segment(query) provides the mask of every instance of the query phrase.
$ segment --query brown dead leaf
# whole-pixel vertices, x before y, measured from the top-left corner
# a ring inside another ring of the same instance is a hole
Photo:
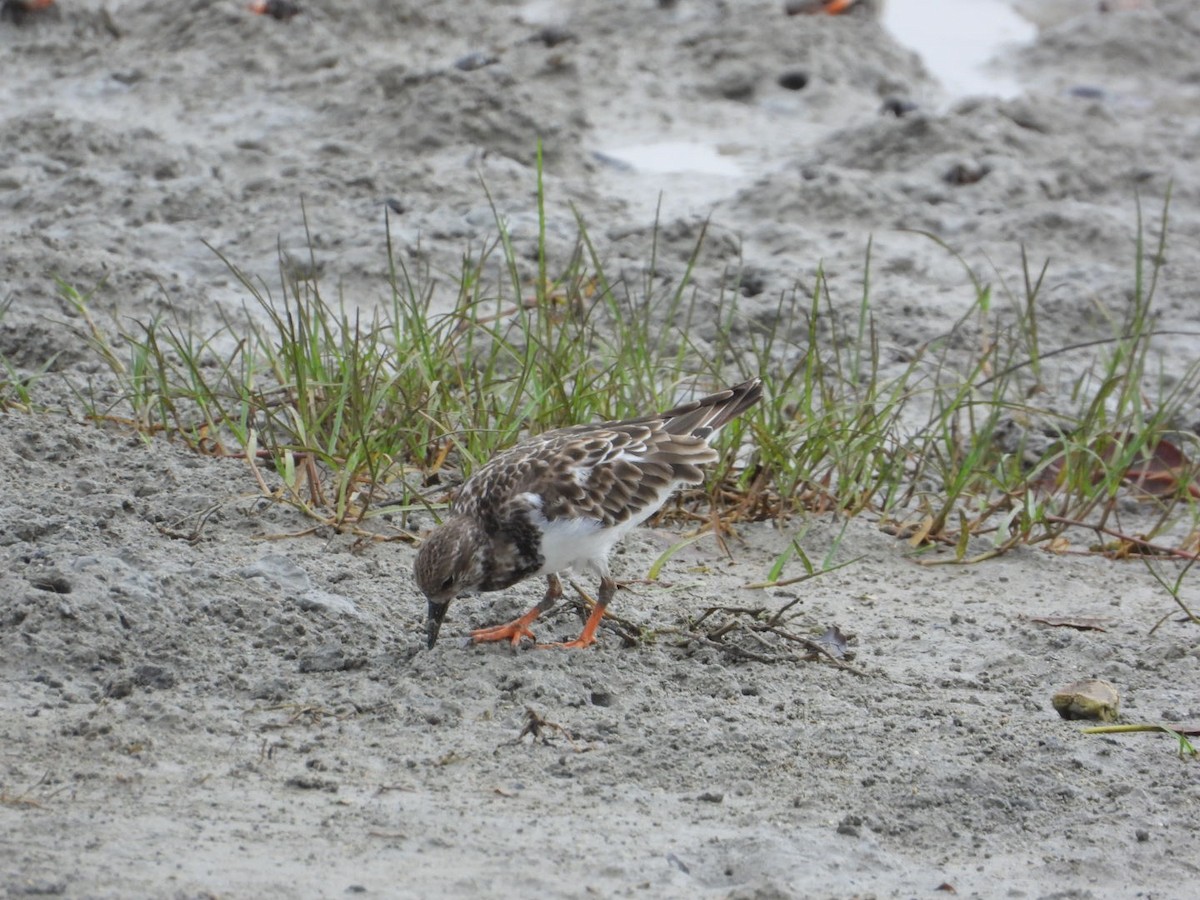
[[[1196,481],[1196,465],[1187,458],[1179,447],[1164,438],[1159,440],[1147,459],[1129,468],[1125,473],[1124,480],[1146,494],[1153,496],[1163,496],[1175,494],[1183,485],[1193,498],[1200,498],[1200,486]]]
[[[1050,541],[1047,545],[1047,551],[1057,554],[1064,554],[1068,552],[1071,546],[1070,542],[1066,537],[1058,536]]]
[[[1178,493],[1182,486],[1193,498],[1200,499],[1200,477],[1196,463],[1189,459],[1176,444],[1165,438],[1160,438],[1154,446],[1146,449],[1144,458],[1130,465],[1122,475],[1122,481],[1147,496],[1160,497]],[[1107,465],[1135,435],[1127,433],[1116,433],[1098,438],[1090,445],[1096,457]],[[1029,486],[1052,493],[1060,487],[1063,475],[1064,461],[1059,458],[1044,468]],[[1099,484],[1104,476],[1098,464],[1091,480],[1093,484]]]
[[[926,542],[935,524],[932,516],[927,515],[908,539],[910,546],[914,547],[919,547]]]
[[[1084,631],[1091,630],[1106,632],[1105,623],[1110,620],[1093,617],[1069,617],[1047,616],[1030,617],[1030,622],[1056,627],[1066,627]]]

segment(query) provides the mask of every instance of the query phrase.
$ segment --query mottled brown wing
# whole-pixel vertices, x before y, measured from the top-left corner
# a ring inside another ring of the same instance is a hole
[[[700,467],[718,458],[703,438],[666,432],[661,418],[593,426],[582,426],[546,433],[498,455],[463,485],[455,504],[456,511],[486,519],[498,516],[518,496],[529,492],[541,497],[541,512],[547,519],[570,518],[593,518],[609,526],[647,515],[663,504],[676,483],[701,483],[704,477]]]
[[[673,435],[664,430],[662,419],[646,422],[623,423],[581,435],[567,442],[559,456],[561,467],[552,479],[533,488],[543,497],[542,513],[549,519],[585,517],[599,520],[607,526],[618,525],[631,519],[642,520],[662,506],[679,483],[697,484],[703,481],[701,466],[715,460],[718,456],[703,439],[688,435]],[[577,460],[567,464],[568,457]]]
[[[643,519],[667,501],[674,485],[703,483],[702,466],[716,461],[719,455],[707,444],[717,430],[760,398],[761,386],[757,379],[659,414],[623,421],[558,429],[527,440],[493,458],[463,485],[454,504],[455,511],[488,520],[500,520],[518,496],[532,492],[541,498],[542,514],[548,519],[585,517],[599,520],[609,527],[632,519]]]

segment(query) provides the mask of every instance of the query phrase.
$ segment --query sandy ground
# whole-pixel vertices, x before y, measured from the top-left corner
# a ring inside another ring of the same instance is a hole
[[[1172,622],[1147,635],[1171,603],[1139,564],[1025,551],[971,568],[924,567],[866,517],[848,523],[836,556],[860,561],[799,589],[748,590],[797,531],[814,560],[837,543],[842,523],[820,518],[744,527],[726,559],[705,539],[670,561],[660,583],[620,592],[614,610],[639,625],[675,629],[713,603],[796,607],[796,631],[851,633],[856,673],[798,659],[757,663],[671,637],[628,649],[609,631],[591,651],[566,653],[464,647],[456,637],[520,611],[540,593],[535,584],[453,607],[437,649],[425,652],[408,545],[361,546],[337,534],[267,541],[309,523],[259,499],[246,467],[54,415],[7,413],[0,417],[0,884],[8,896],[120,897],[595,896],[775,898],[944,896],[1013,897],[1189,897],[1199,876],[1200,768],[1178,759],[1167,737],[1091,737],[1054,715],[1048,697],[1061,684],[1094,675],[1118,685],[1128,720],[1200,720],[1200,654],[1194,629]],[[533,139],[545,141],[551,248],[570,249],[575,204],[612,267],[642,277],[661,191],[660,277],[677,277],[706,218],[712,223],[696,280],[702,304],[736,273],[747,323],[825,266],[836,308],[856,312],[868,239],[873,236],[872,295],[888,360],[951,326],[973,299],[960,263],[913,229],[937,233],[992,284],[1020,286],[1019,248],[1049,265],[1042,305],[1043,347],[1108,336],[1131,298],[1138,196],[1153,224],[1172,186],[1170,241],[1155,310],[1174,330],[1200,332],[1200,8],[1191,0],[1162,0],[1125,13],[1062,2],[1031,45],[1006,52],[1000,68],[1025,89],[1016,99],[953,98],[869,16],[785,18],[778,2],[490,3],[307,0],[291,22],[252,15],[233,1],[59,0],[57,8],[0,26],[0,350],[28,372],[49,364],[57,397],[103,372],[81,345],[53,278],[96,292],[97,316],[183,315],[203,325],[248,298],[207,244],[274,284],[278,252],[306,255],[302,200],[325,279],[363,307],[385,298],[384,206],[406,258],[448,273],[495,232],[482,177],[525,254],[535,241]],[[643,528],[614,559],[617,575],[636,579],[676,535]],[[1198,357],[1200,342],[1184,335],[1155,347],[1168,378]],[[628,167],[631,149],[672,143],[689,165]],[[1055,630],[1029,621],[1033,615],[1103,616],[1107,632]],[[571,636],[579,622],[569,608],[542,623],[541,637]],[[1089,358],[1059,359],[1064,390]],[[880,112],[888,98],[917,104],[905,117]],[[170,536],[190,530],[212,506],[196,543]],[[522,738],[531,710],[548,725]]]

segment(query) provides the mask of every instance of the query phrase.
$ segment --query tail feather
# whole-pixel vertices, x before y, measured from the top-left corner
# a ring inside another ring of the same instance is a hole
[[[665,420],[664,431],[678,435],[689,434],[708,441],[724,426],[758,402],[762,395],[761,379],[755,378],[716,393],[676,407],[661,414],[661,418]]]

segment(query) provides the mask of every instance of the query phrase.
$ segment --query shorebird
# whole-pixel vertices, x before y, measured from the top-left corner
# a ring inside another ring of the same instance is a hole
[[[531,437],[494,457],[463,484],[453,503],[450,517],[422,542],[415,564],[415,579],[428,600],[427,644],[432,649],[452,599],[464,594],[502,590],[532,576],[547,576],[547,594],[528,612],[510,623],[471,632],[474,642],[510,641],[515,647],[523,638],[535,639],[529,625],[563,596],[559,573],[569,568],[590,570],[600,578],[597,601],[578,639],[551,647],[580,648],[589,646],[617,586],[608,569],[608,554],[624,535],[657,512],[679,486],[703,483],[702,467],[719,459],[710,443],[722,427],[756,403],[762,395],[761,381],[756,378],[657,414],[630,419],[562,428]]]

